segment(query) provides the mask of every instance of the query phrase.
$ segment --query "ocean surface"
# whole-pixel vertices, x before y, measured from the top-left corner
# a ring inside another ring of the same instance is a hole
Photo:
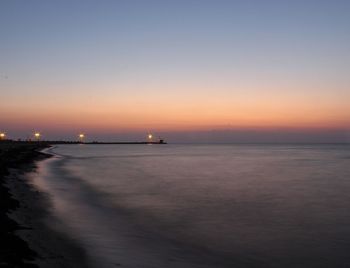
[[[82,145],[59,145],[49,150],[55,157],[42,162],[33,180],[34,186],[49,196],[51,201],[49,223],[51,227],[67,234],[85,250],[91,267],[151,267],[158,268],[215,267],[296,267],[300,268],[323,267],[350,267],[350,145],[155,145]]]

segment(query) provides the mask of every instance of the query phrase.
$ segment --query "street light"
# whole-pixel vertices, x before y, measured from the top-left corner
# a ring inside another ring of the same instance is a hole
[[[5,140],[6,136],[7,135],[3,132],[1,132],[0,135],[0,140]]]
[[[152,134],[148,134],[148,139],[151,140],[152,140],[153,136]]]
[[[79,141],[82,142],[83,142],[83,141],[85,137],[86,136],[82,133],[80,134],[79,135]]]
[[[34,135],[35,138],[38,142],[40,140],[41,134],[39,132],[35,132]]]

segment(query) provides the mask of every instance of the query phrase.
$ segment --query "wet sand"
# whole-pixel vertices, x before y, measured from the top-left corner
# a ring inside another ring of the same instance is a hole
[[[48,144],[37,144],[6,142],[0,142],[0,224],[0,267],[89,267],[85,261],[85,253],[68,237],[61,233],[55,230],[55,226],[48,226],[47,222],[50,217],[50,201],[49,197],[33,188],[30,184],[30,174],[35,175],[36,166],[36,162],[51,157],[39,151],[49,146]]]

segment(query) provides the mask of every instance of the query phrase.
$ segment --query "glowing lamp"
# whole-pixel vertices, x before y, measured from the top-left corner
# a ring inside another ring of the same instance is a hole
[[[38,139],[40,138],[41,134],[39,132],[35,132],[37,133],[34,133],[35,138]]]
[[[1,140],[5,139],[6,135],[5,133],[0,133],[0,138]]]
[[[86,136],[82,133],[78,135],[79,140],[82,144],[83,142],[83,141],[85,137]]]
[[[150,141],[153,137],[153,135],[152,134],[148,134],[148,139],[150,139]]]

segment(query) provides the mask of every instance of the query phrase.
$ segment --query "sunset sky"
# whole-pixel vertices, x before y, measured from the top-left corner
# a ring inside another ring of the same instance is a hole
[[[285,0],[226,1],[222,0],[126,1],[32,1],[1,0],[0,5],[0,129],[16,138],[27,138],[35,129],[45,133],[47,138],[65,138],[83,131],[97,139],[130,138],[149,132],[161,133],[178,141],[193,140],[196,133],[206,141],[231,141],[230,136],[237,137],[237,133],[274,133],[278,141],[286,137],[299,137],[305,133],[311,141],[316,136],[322,141],[350,141],[350,1],[344,0]],[[254,134],[250,138],[255,141],[260,134]]]

